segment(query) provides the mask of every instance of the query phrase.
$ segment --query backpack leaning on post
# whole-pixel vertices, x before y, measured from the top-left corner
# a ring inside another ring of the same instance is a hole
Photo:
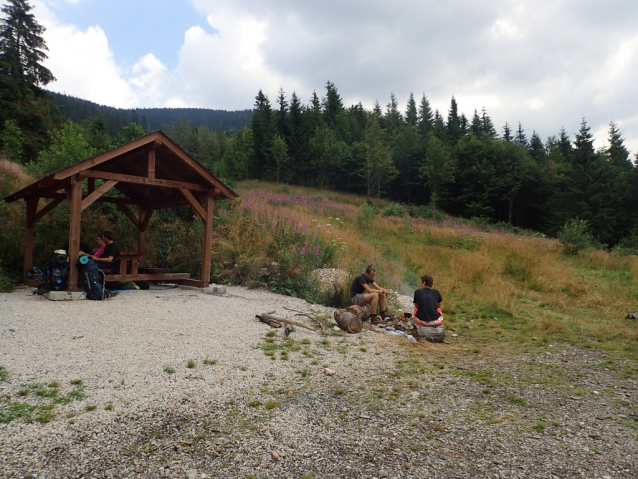
[[[109,297],[108,292],[105,287],[105,273],[97,266],[96,262],[91,259],[87,256],[81,256],[78,261],[78,267],[80,275],[80,282],[82,282],[86,293],[86,299],[91,300],[103,300]]]

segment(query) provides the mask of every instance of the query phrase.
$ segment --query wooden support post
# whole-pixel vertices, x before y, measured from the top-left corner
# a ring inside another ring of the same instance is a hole
[[[149,149],[148,153],[147,166],[147,177],[150,178],[155,178],[156,162],[156,150],[154,146]]]
[[[214,200],[212,194],[208,194],[205,198],[205,204],[204,233],[203,246],[202,251],[203,259],[202,257],[201,273],[200,280],[206,284],[210,284],[211,263],[212,245],[212,236],[213,220]]]
[[[148,226],[150,219],[152,215],[155,210],[153,207],[144,207],[140,206],[139,215],[138,238],[138,250],[142,255],[140,258],[139,263],[140,267],[145,265],[145,232]]]
[[[33,240],[34,226],[39,198],[35,197],[30,197],[26,199],[27,206],[26,211],[25,250],[24,252],[23,275],[25,275],[33,266]]]
[[[75,176],[72,180],[70,188],[70,200],[69,204],[70,216],[69,245],[69,251],[67,252],[69,256],[69,272],[67,286],[68,291],[78,291],[78,270],[76,266],[79,256],[81,225],[82,191],[82,181],[78,180]]]

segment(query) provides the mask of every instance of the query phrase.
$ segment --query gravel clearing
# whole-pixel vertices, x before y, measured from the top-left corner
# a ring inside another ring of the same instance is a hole
[[[282,328],[269,338],[270,327],[255,320],[255,315],[267,311],[315,326],[313,322],[290,309],[316,316],[332,314],[332,309],[264,291],[229,286],[223,296],[185,289],[159,286],[146,291],[128,291],[104,302],[78,301],[55,302],[31,295],[28,288],[0,296],[0,379],[0,477],[67,478],[164,477],[187,478],[426,478],[638,478],[638,416],[637,371],[629,364],[609,359],[600,353],[553,343],[515,355],[464,344],[461,336],[446,344],[414,344],[374,329],[355,336],[329,330],[325,335],[297,327],[286,339]],[[30,422],[15,414],[35,405]]]

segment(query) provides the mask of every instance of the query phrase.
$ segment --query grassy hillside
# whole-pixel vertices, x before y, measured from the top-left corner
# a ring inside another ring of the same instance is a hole
[[[236,203],[217,202],[215,214],[212,281],[261,287],[334,306],[348,303],[348,280],[331,291],[321,291],[312,273],[317,268],[340,268],[352,277],[372,262],[377,267],[377,283],[411,296],[422,274],[431,274],[444,299],[443,307],[447,328],[480,345],[532,348],[558,339],[582,346],[635,354],[638,350],[638,324],[624,320],[628,312],[638,311],[638,258],[590,248],[573,257],[564,254],[563,247],[557,240],[448,217],[426,209],[410,211],[407,207],[373,199],[368,203],[360,196],[261,182],[244,182],[234,186],[240,197]],[[202,225],[191,208],[179,207],[155,213],[147,231],[147,264],[198,275]],[[20,202],[9,205],[0,203],[0,220],[8,226],[0,231],[0,289],[10,289],[10,281],[20,280],[24,231],[24,205]],[[117,224],[117,243],[122,250],[136,248],[136,228],[112,205],[96,204],[83,213],[82,238],[89,238]],[[36,225],[35,244],[36,262],[47,259],[55,248],[67,241],[68,212],[62,204]],[[0,164],[0,194],[6,195],[32,181],[21,167],[4,160]]]
[[[592,249],[575,256],[566,256],[559,241],[531,234],[517,234],[468,221],[451,218],[427,219],[419,217],[382,215],[393,211],[400,212],[405,208],[375,200],[366,206],[359,196],[274,184],[246,182],[236,186],[242,201],[220,211],[214,255],[219,280],[257,284],[264,269],[272,269],[270,285],[282,289],[281,275],[288,279],[291,291],[303,296],[313,285],[309,283],[294,284],[300,275],[308,274],[309,267],[337,267],[355,275],[370,263],[376,264],[378,283],[411,296],[422,274],[431,274],[444,298],[443,309],[449,329],[478,341],[526,348],[557,340],[564,340],[583,346],[636,353],[638,324],[624,320],[627,313],[637,309],[638,291],[638,258]],[[332,301],[347,293],[347,283]]]

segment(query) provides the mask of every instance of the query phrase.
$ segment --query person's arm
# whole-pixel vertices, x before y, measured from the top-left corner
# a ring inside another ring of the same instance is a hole
[[[390,294],[390,291],[381,287],[375,282],[372,282],[373,286],[377,289],[377,292],[380,292],[385,294],[388,295]]]

